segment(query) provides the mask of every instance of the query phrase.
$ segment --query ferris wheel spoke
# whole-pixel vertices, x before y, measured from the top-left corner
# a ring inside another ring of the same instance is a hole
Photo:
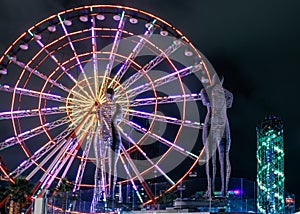
[[[88,123],[92,125],[93,121],[89,119],[90,114],[95,106],[94,104],[84,116],[79,123],[72,132],[67,138],[66,148],[62,150],[63,153],[59,155],[58,160],[54,161],[50,166],[40,181],[42,184],[40,191],[44,191],[44,189],[49,187],[61,169],[65,164],[68,158],[70,152],[66,152],[68,151],[72,151],[73,148],[76,149],[79,141],[77,141],[77,137],[74,138],[74,136],[78,136],[82,137],[83,136],[79,133],[82,131],[85,133],[84,135],[85,137],[87,132],[83,130],[86,126],[89,127]],[[56,175],[54,176],[52,175],[55,171]],[[66,158],[65,157],[67,158],[62,160],[62,158]],[[72,145],[77,145],[75,146]]]
[[[71,125],[52,140],[51,140],[46,144],[34,153],[35,157],[26,162],[28,167],[35,163],[30,160],[38,160],[54,148],[54,150],[45,158],[43,160],[27,177],[27,179],[29,179],[53,156],[57,152],[57,148],[59,148],[67,142],[68,142],[77,134],[81,131],[86,122],[87,121],[91,122],[93,120],[88,120],[88,117],[90,113],[89,111],[84,118],[80,118],[76,119],[80,121],[77,126],[71,126]],[[74,121],[73,124],[74,124],[78,121]],[[66,149],[62,149],[63,152]],[[91,107],[90,112],[92,109]]]
[[[36,43],[41,47],[41,51],[45,51],[48,56],[50,56],[50,57],[64,73],[80,88],[85,95],[91,99],[92,99],[91,95],[81,87],[77,80],[70,74],[67,70],[59,61],[54,55],[47,50],[47,48],[40,40],[36,39]],[[34,34],[29,30],[28,33],[34,37]]]
[[[0,115],[0,120],[16,118],[33,117],[41,115],[46,115],[59,114],[66,113],[66,108],[64,107],[51,107],[47,108],[38,109],[24,110],[20,110],[5,112],[1,112]]]
[[[139,131],[145,135],[147,135],[168,147],[170,147],[174,148],[174,150],[180,153],[185,156],[189,157],[190,159],[195,160],[199,157],[198,156],[187,150],[168,140],[167,140],[160,136],[156,134],[151,132],[152,131],[147,130],[139,125],[131,121],[125,120],[122,121],[125,123],[129,126]]]
[[[126,133],[124,131],[121,127],[118,126],[118,128],[121,132],[122,135],[141,153],[150,164],[152,166],[149,169],[154,167],[161,175],[165,177],[168,182],[172,185],[176,184],[175,183],[163,170],[159,167],[157,163],[155,163],[147,156],[146,152],[144,152],[138,144]]]
[[[92,21],[91,33],[92,39],[92,58],[93,66],[94,76],[94,80],[95,94],[97,98],[98,96],[98,89],[99,85],[98,80],[99,68],[98,64],[97,47],[97,42],[96,29],[95,31],[96,25],[96,21],[94,16],[93,16],[91,21]]]
[[[0,151],[15,145],[19,142],[27,140],[45,132],[45,129],[50,130],[54,129],[65,124],[69,123],[69,119],[68,117],[64,117],[62,118],[49,123],[47,123],[24,132],[14,137],[11,137],[0,143]]]
[[[161,122],[178,125],[179,126],[189,127],[191,128],[202,129],[202,125],[198,122],[194,122],[189,120],[182,120],[174,117],[158,115],[157,114],[144,112],[130,109],[126,109],[129,115],[147,119],[150,120],[154,120],[160,122]]]
[[[83,108],[91,105],[91,100],[79,100],[75,98],[68,97],[67,99],[68,103],[76,103],[77,106],[76,107],[78,106],[83,107]]]
[[[87,141],[84,150],[82,151],[82,155],[80,159],[80,163],[78,168],[75,180],[73,190],[73,192],[79,189],[79,186],[82,182],[83,177],[86,165],[88,158],[88,157],[93,140],[93,136],[94,134],[95,133],[91,132],[87,135]],[[95,131],[97,127],[95,127],[94,129]]]
[[[89,132],[84,132],[80,137],[79,141],[75,144],[71,150],[71,152],[66,152],[66,158],[65,156],[66,161],[64,162],[68,162],[64,170],[64,171],[61,176],[62,178],[66,177],[67,173],[68,173],[71,166],[78,152],[81,147],[82,144],[88,133]],[[61,183],[58,183],[58,187],[60,184]],[[62,165],[61,169],[63,167]],[[59,169],[58,173],[60,171]],[[57,176],[58,172],[56,175]],[[51,185],[52,181],[50,184]]]
[[[135,165],[133,161],[127,151],[121,143],[121,149],[123,153],[131,168],[137,177],[141,184],[145,190],[149,198],[155,203],[155,199],[148,185],[139,171]]]
[[[58,174],[66,163],[74,151],[77,144],[78,143],[77,138],[69,138],[71,139],[67,141],[66,146],[60,153],[58,153],[55,159],[44,174],[44,175],[40,181],[41,181],[41,186],[39,191],[37,194],[39,195],[41,191],[42,191],[50,186],[55,178],[56,178]]]
[[[125,15],[125,11],[123,11],[120,18],[118,26],[118,29],[115,35],[113,45],[112,43],[112,48],[110,52],[110,57],[109,55],[108,63],[106,67],[103,80],[101,86],[99,95],[101,96],[105,93],[103,91],[107,85],[108,81],[108,79],[110,76],[114,61],[115,61],[115,56],[117,52],[122,36],[122,32],[124,28],[126,19]]]
[[[12,87],[8,85],[1,85],[0,83],[0,91],[2,91],[19,94],[21,95],[25,95],[27,96],[41,98],[47,100],[55,101],[63,103],[66,103],[66,98],[61,97],[61,96],[48,93],[41,92],[27,89],[24,88]]]
[[[175,42],[166,49],[163,51],[156,57],[146,64],[143,68],[133,75],[123,82],[122,87],[126,89],[132,85],[132,84],[145,75],[151,70],[159,64],[165,59],[169,57],[169,55],[170,55],[175,52],[178,48],[182,46],[184,44],[179,40],[175,40],[178,42]],[[117,88],[118,89],[120,86]]]
[[[70,127],[68,128],[62,132],[52,140],[49,141],[41,147],[36,151],[34,153],[31,157],[21,163],[18,168],[11,172],[11,175],[15,177],[19,176],[23,172],[34,164],[37,164],[36,168],[26,177],[28,180],[47,162],[61,149],[64,144],[65,146],[66,138],[71,135],[74,129],[74,128]],[[45,158],[38,164],[37,163],[37,161],[43,157]],[[47,154],[49,154],[45,157],[44,156]]]
[[[43,175],[47,175],[41,181],[41,183],[40,192],[49,187],[62,169],[65,165],[65,168],[61,176],[61,177],[65,177],[70,168],[79,149],[88,132],[84,132],[83,134],[78,137],[72,138],[71,137],[69,143],[67,140],[67,147],[61,151],[63,152],[57,156],[57,161],[55,161],[55,164],[51,164],[47,171],[48,172]],[[60,184],[59,182],[58,187]]]
[[[127,93],[129,97],[133,97],[137,95],[146,91],[151,90],[154,88],[158,88],[160,86],[165,85],[169,83],[189,75],[202,69],[202,65],[200,64],[196,64],[198,65],[189,66],[177,71],[162,77],[151,82],[146,83],[134,88],[127,91]]]
[[[141,98],[132,100],[128,105],[128,107],[135,107],[139,106],[152,105],[169,104],[183,102],[192,102],[196,101],[201,100],[201,98],[200,93],[193,93],[191,94],[177,95],[173,95],[161,97],[157,97]],[[126,104],[128,102],[124,101],[117,101],[117,103],[124,103]]]
[[[84,77],[85,80],[88,85],[88,87],[90,91],[92,96],[95,97],[94,91],[92,90],[91,85],[90,85],[84,70],[81,62],[79,59],[79,57],[76,51],[73,43],[70,37],[67,29],[63,21],[60,16],[59,14],[58,17],[58,18],[61,24],[62,29],[68,40],[69,46],[70,46],[72,50],[76,60],[79,68]]]
[[[147,39],[148,41],[149,39],[155,30],[156,29],[154,25],[154,23],[157,21],[154,19],[149,26],[145,32],[143,36],[141,36],[139,41],[133,49],[121,67],[117,72],[110,84],[109,87],[112,87],[112,85],[115,87],[114,83],[119,82],[126,72],[130,67],[132,63],[138,55],[143,48],[146,43]]]
[[[72,117],[72,123],[70,124],[76,124],[83,118],[84,118],[85,115],[82,114],[88,112],[85,107],[75,107],[77,108],[72,108],[71,111],[72,111],[70,115],[71,119]],[[93,117],[93,115],[96,115],[96,112],[91,112],[90,118],[91,117]]]
[[[48,76],[42,73],[41,73],[37,70],[32,68],[24,63],[20,61],[18,61],[16,57],[9,57],[10,60],[15,64],[31,73],[48,82],[59,88],[68,93],[70,92],[70,89],[66,87],[61,83],[57,82],[57,81],[52,79]]]
[[[140,194],[136,185],[134,181],[133,176],[130,172],[124,160],[123,156],[120,155],[120,159],[122,163],[126,173],[132,185],[132,186],[136,193],[141,203],[144,203],[143,198],[142,200],[141,194]]]

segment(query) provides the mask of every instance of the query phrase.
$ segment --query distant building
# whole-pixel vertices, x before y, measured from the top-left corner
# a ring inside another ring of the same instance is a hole
[[[258,213],[264,213],[268,214],[275,213],[285,213],[284,183],[285,178],[284,173],[284,154],[283,131],[283,125],[282,121],[275,116],[270,116],[265,118],[257,128],[257,208]]]

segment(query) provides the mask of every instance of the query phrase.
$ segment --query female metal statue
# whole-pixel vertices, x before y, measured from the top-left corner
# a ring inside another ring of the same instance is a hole
[[[230,134],[230,129],[227,115],[226,114],[226,109],[231,108],[233,100],[233,96],[231,92],[224,88],[222,86],[224,80],[225,79],[221,78],[220,84],[216,84],[216,76],[213,77],[212,92],[210,99],[204,88],[200,92],[203,105],[207,107],[207,112],[204,123],[202,137],[203,143],[205,147],[206,163],[207,187],[207,191],[204,196],[210,198],[215,190],[216,163],[216,152],[215,154],[216,146],[217,145],[219,156],[220,167],[221,185],[221,196],[226,196],[231,170],[231,166],[229,157],[229,153],[231,141]],[[215,130],[210,130],[211,124],[212,119],[217,123],[223,119],[225,122],[225,128],[222,134],[212,132]],[[217,108],[224,113],[219,115],[225,115],[227,118],[213,118],[212,112],[212,108]],[[211,135],[212,142],[208,146],[208,131],[211,131],[210,135]],[[210,164],[209,160],[212,156],[212,179],[210,173]],[[218,94],[225,97],[225,99],[215,99]],[[226,101],[222,104],[222,100]],[[218,135],[222,137],[220,139]],[[225,167],[226,169],[226,175],[225,172]]]

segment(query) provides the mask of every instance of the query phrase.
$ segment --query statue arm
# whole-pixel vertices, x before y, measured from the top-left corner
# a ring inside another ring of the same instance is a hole
[[[231,108],[232,107],[233,99],[233,94],[229,91],[226,89],[224,89],[224,93],[226,101],[226,108]]]
[[[208,95],[206,91],[204,90],[206,89],[202,89],[200,92],[200,96],[202,101],[202,104],[205,106],[210,106],[210,103]]]
[[[118,122],[121,121],[123,114],[122,109],[120,104],[116,103],[116,109],[112,119],[114,122]]]

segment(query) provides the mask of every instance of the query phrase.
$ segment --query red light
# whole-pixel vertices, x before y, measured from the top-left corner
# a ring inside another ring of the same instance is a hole
[[[293,203],[294,202],[293,198],[287,198],[285,199],[286,203]]]

